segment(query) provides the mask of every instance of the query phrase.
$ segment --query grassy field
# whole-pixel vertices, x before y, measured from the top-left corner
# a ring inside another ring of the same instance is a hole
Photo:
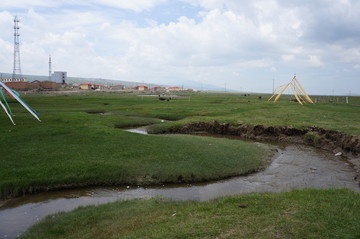
[[[276,104],[257,99],[257,95],[246,97],[241,94],[189,94],[178,97],[169,102],[163,102],[154,97],[140,96],[133,94],[90,92],[73,95],[24,95],[23,99],[41,114],[42,123],[36,122],[18,103],[9,100],[17,125],[13,126],[4,113],[0,115],[1,132],[0,137],[0,196],[8,196],[50,189],[95,185],[134,184],[142,185],[146,184],[180,182],[211,180],[251,172],[263,167],[270,150],[266,147],[238,141],[190,136],[137,135],[118,129],[153,124],[155,128],[165,128],[196,121],[211,121],[216,120],[224,122],[272,125],[291,125],[299,128],[311,125],[342,131],[351,134],[360,134],[360,97],[350,97],[350,104],[341,103],[319,104],[301,106],[297,103],[288,101],[288,97],[284,97]]]
[[[113,115],[118,115],[130,117],[161,119],[173,121],[206,121],[215,120],[227,122],[270,125],[285,125],[297,127],[315,126],[342,131],[351,134],[360,135],[360,97],[349,97],[349,104],[344,103],[344,97],[331,97],[327,97],[327,101],[335,101],[340,98],[341,103],[328,103],[308,104],[301,106],[295,102],[289,102],[289,96],[283,96],[276,104],[266,101],[268,96],[263,96],[263,100],[258,100],[256,94],[246,98],[241,94],[222,94],[208,93],[186,94],[169,102],[161,102],[155,97],[143,97],[132,94],[123,94],[89,93],[71,96],[46,96],[30,95],[25,98],[32,106],[45,116],[50,114],[55,116],[64,113],[101,112],[107,112]],[[102,124],[107,123],[112,127],[115,122],[101,120]],[[119,126],[130,125],[130,122],[118,122]],[[139,125],[137,121],[134,126]],[[319,98],[316,95],[312,98]],[[107,119],[115,119],[110,117]]]
[[[130,95],[123,96],[95,94],[86,96],[30,96],[26,98],[27,102],[41,113],[41,123],[34,120],[15,103],[11,102],[17,126],[12,126],[6,117],[1,117],[0,152],[0,194],[5,197],[44,190],[71,187],[79,187],[95,185],[145,185],[165,183],[194,182],[213,180],[253,172],[267,165],[270,150],[268,146],[231,140],[181,135],[139,135],[120,130],[119,128],[160,123],[159,116],[169,104],[159,105],[158,100]],[[170,118],[181,115],[174,113]]]
[[[275,104],[264,100],[257,99],[257,95],[250,97],[245,97],[239,94],[219,95],[214,95],[210,94],[191,98],[191,102],[182,102],[182,108],[178,109],[172,109],[180,115],[183,113],[180,109],[189,108],[186,112],[191,114],[180,118],[175,122],[170,122],[166,124],[156,125],[151,129],[155,131],[159,131],[163,128],[180,126],[187,123],[201,121],[212,121],[216,120],[220,122],[239,123],[254,125],[278,126],[282,125],[291,126],[298,128],[303,128],[309,126],[315,126],[340,131],[352,135],[360,135],[360,97],[352,97],[349,104],[343,103],[330,103],[308,104],[302,106],[295,102],[289,102],[289,96],[285,96]]]
[[[134,94],[124,94],[92,92],[72,95],[24,95],[24,99],[41,114],[42,123],[37,122],[16,103],[10,100],[10,104],[15,115],[16,126],[11,125],[5,114],[0,114],[0,195],[4,197],[50,189],[96,185],[139,185],[210,180],[248,173],[266,166],[268,157],[271,153],[270,146],[226,139],[183,135],[140,135],[127,132],[120,128],[153,125],[154,130],[180,126],[190,122],[216,120],[222,122],[271,125],[284,125],[297,127],[316,126],[336,130],[355,135],[360,135],[360,97],[351,97],[349,105],[330,98],[334,103],[322,103],[302,106],[284,97],[276,104],[258,99],[256,95],[247,98],[241,94],[186,94],[167,102],[160,101],[155,97],[138,96]],[[306,190],[279,194],[252,194],[225,198],[206,203],[194,202],[170,202],[159,200],[119,202],[96,207],[81,208],[73,212],[49,217],[39,225],[31,229],[23,238],[360,238],[360,195],[347,190]],[[245,204],[247,208],[240,208],[238,204]]]
[[[170,202],[165,200],[155,199],[145,201],[135,200],[80,208],[70,213],[62,213],[50,216],[40,223],[32,228],[19,238],[27,239],[34,238],[40,239],[44,238],[48,239],[65,238],[69,239],[94,238],[104,239],[119,238],[190,238],[255,238],[259,239],[284,238],[301,238],[305,239],[314,238],[319,239],[323,238],[354,239],[360,238],[360,194],[347,190],[307,190],[276,194],[251,194],[228,197],[209,202]]]

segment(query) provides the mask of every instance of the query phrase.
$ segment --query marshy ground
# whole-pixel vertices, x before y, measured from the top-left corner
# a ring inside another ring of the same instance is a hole
[[[213,180],[254,172],[266,167],[272,146],[261,145],[243,141],[186,135],[138,135],[118,129],[146,125],[152,125],[153,132],[164,132],[171,133],[180,132],[186,126],[200,122],[217,122],[221,125],[261,125],[265,127],[289,127],[300,131],[310,127],[331,130],[355,137],[353,143],[356,151],[338,145],[333,150],[342,150],[357,161],[357,138],[360,133],[360,97],[350,97],[350,104],[340,103],[325,103],[301,106],[284,97],[276,104],[260,100],[256,96],[248,97],[238,94],[190,94],[167,101],[161,101],[152,97],[140,97],[130,94],[104,94],[100,92],[74,95],[31,95],[24,97],[31,106],[41,113],[42,123],[35,122],[19,107],[13,104],[17,127],[11,126],[5,117],[0,117],[1,129],[0,139],[1,145],[0,191],[2,198],[57,189],[103,185],[145,185],[169,183],[189,183]],[[339,217],[348,217],[360,221],[350,211],[358,207],[359,196],[348,191],[323,191],[305,191],[303,194],[321,197],[327,194],[343,194],[344,204],[340,203],[341,207],[347,212]],[[201,230],[201,234],[189,234],[188,238],[216,235],[229,238],[236,233],[217,234],[213,231],[206,232]],[[69,236],[63,227],[49,233],[50,235]],[[335,222],[335,218],[326,218],[325,228]],[[290,203],[291,194],[281,194],[277,197],[289,197],[283,202]],[[308,140],[316,141],[318,135],[306,136]],[[188,224],[189,231],[196,230],[193,224]],[[223,226],[214,231],[228,231]],[[264,227],[274,232],[282,230]],[[153,238],[162,238],[162,234],[155,235]],[[294,222],[300,214],[294,213]],[[101,218],[108,220],[105,213]],[[134,217],[135,222],[143,219]],[[350,235],[357,235],[353,230]],[[204,225],[211,222],[204,221]]]

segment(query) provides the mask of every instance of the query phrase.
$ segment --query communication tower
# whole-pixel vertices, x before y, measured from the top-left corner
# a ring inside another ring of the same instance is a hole
[[[51,65],[52,64],[51,59],[51,55],[49,55],[49,81],[51,81],[51,76],[52,72]]]
[[[22,76],[21,70],[20,57],[20,47],[19,36],[20,36],[19,32],[20,26],[19,28],[19,23],[20,21],[17,16],[15,16],[14,21],[14,55],[13,70],[12,81],[22,81],[24,80]]]

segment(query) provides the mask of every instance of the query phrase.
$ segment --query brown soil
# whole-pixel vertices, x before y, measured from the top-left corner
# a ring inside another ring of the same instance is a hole
[[[248,139],[266,142],[276,142],[299,143],[309,145],[335,153],[341,152],[342,155],[347,157],[348,161],[355,166],[357,172],[360,172],[360,136],[355,136],[332,130],[328,130],[314,126],[301,129],[288,126],[273,126],[255,125],[239,124],[235,125],[227,123],[220,123],[216,121],[211,122],[202,122],[190,123],[171,133],[183,133],[188,134],[203,133],[238,136],[244,139]]]

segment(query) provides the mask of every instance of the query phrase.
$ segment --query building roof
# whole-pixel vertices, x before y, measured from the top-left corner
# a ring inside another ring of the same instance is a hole
[[[91,85],[100,86],[100,84],[90,83],[82,83],[79,85]]]

